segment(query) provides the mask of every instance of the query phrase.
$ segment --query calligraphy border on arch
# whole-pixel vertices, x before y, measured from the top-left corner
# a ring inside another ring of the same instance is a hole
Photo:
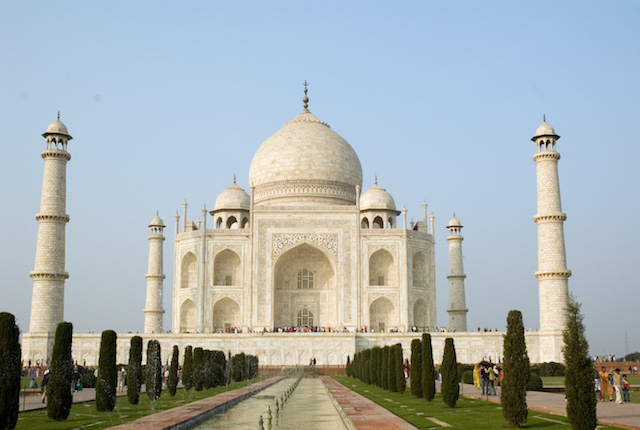
[[[338,234],[330,233],[325,234],[321,233],[303,233],[285,234],[275,233],[272,238],[273,248],[273,258],[295,245],[302,242],[310,242],[326,249],[333,254],[334,259],[337,259],[338,255]]]

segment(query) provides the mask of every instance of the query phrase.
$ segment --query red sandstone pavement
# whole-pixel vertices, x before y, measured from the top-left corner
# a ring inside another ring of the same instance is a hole
[[[347,418],[352,423],[352,427],[359,430],[404,430],[417,429],[415,427],[379,405],[363,396],[351,390],[328,376],[323,376],[321,379],[327,389],[337,402]]]
[[[597,409],[597,413],[598,419],[601,424],[609,425],[629,429],[640,430],[640,404],[636,403],[628,403],[618,404],[606,401],[607,402],[598,402]],[[566,416],[566,404],[564,394],[529,391],[527,394],[527,404],[528,408],[535,411],[558,415]],[[493,396],[483,396],[480,388],[476,389],[473,385],[467,384],[461,384],[461,396],[485,400],[500,404],[500,387],[497,388],[497,395]]]

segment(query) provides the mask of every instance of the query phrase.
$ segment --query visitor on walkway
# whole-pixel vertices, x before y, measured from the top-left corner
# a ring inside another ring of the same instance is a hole
[[[489,370],[487,366],[482,366],[481,371],[481,377],[482,395],[489,395]]]
[[[473,376],[474,386],[477,390],[478,387],[479,389],[481,385],[480,376],[480,368],[478,364],[475,364],[474,367],[473,372]]]
[[[601,392],[602,394],[602,398],[603,402],[605,400],[605,396],[609,396],[609,401],[613,401],[612,397],[611,390],[609,382],[609,376],[605,370],[605,367],[602,367],[600,372],[599,372]]]
[[[42,387],[42,403],[45,403],[47,395],[47,391],[48,387],[50,373],[48,368],[44,374],[43,378]]]
[[[626,402],[630,402],[629,383],[627,379],[627,375],[625,373],[622,378],[622,387],[623,401]]]
[[[597,370],[595,370],[594,373],[594,381],[595,389],[597,396],[598,401],[603,401],[603,397],[602,395],[600,382],[600,378],[599,374]]]
[[[622,376],[620,373],[620,369],[616,368],[614,373],[613,376],[613,385],[615,392],[616,400],[614,401],[618,404],[622,404],[623,403],[622,398]]]

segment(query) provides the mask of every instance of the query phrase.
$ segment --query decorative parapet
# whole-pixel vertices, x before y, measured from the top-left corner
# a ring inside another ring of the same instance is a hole
[[[334,181],[318,180],[289,180],[270,183],[254,188],[253,192],[254,204],[267,200],[276,198],[305,197],[319,197],[339,199],[353,204],[356,200],[356,193],[355,188],[348,184]]]
[[[34,271],[30,272],[31,279],[40,279],[61,280],[65,280],[70,277],[68,272],[43,272]]]
[[[69,215],[60,215],[48,214],[38,213],[35,218],[37,221],[52,220],[54,221],[69,222],[70,218]]]
[[[567,218],[566,214],[562,213],[559,214],[541,215],[536,214],[533,218],[534,222],[562,222],[566,220]]]

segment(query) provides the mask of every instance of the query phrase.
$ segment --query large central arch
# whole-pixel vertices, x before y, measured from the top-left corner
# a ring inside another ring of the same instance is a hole
[[[307,243],[303,243],[283,253],[275,263],[274,274],[274,327],[296,327],[299,321],[313,321],[313,326],[337,327],[337,301],[334,264],[322,250],[313,245]],[[298,318],[299,315],[308,315],[313,314],[313,319]]]

